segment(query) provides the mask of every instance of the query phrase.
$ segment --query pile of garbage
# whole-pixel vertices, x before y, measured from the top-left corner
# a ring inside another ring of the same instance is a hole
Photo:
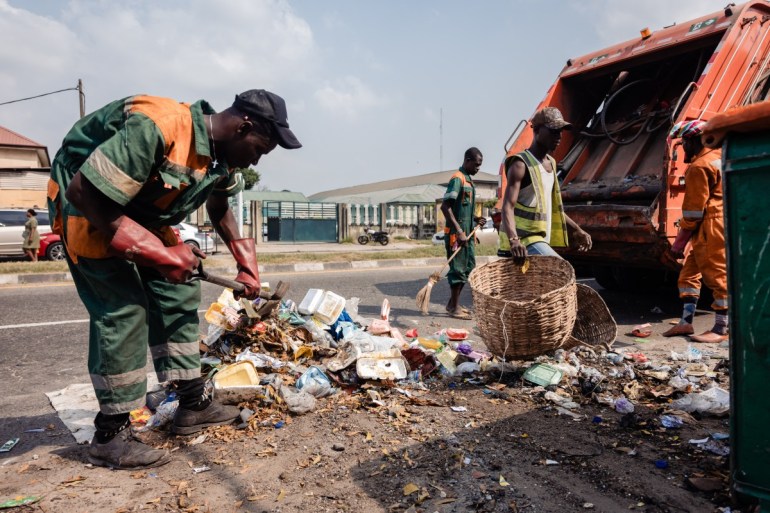
[[[354,394],[369,406],[386,406],[383,399],[396,389],[399,398],[412,403],[419,402],[419,394],[427,390],[425,380],[499,369],[501,364],[492,354],[474,348],[468,341],[469,331],[462,329],[442,329],[429,336],[419,336],[416,329],[403,331],[390,325],[390,308],[388,300],[384,299],[378,318],[364,318],[358,315],[359,297],[346,299],[331,291],[310,288],[300,304],[283,299],[265,316],[264,299],[237,300],[230,289],[225,289],[206,312],[207,330],[200,343],[202,370],[211,377],[211,393],[222,403],[240,405],[242,409],[239,428],[280,427],[291,421],[289,414],[297,415],[315,411],[320,399],[337,395],[339,402]],[[159,389],[148,394],[148,407],[134,416],[145,425],[144,429],[163,428],[172,418],[178,402],[173,391],[162,384]]]
[[[685,353],[670,352],[667,356],[656,361],[634,348],[597,352],[587,347],[579,347],[569,351],[557,350],[553,355],[541,357],[523,373],[522,380],[534,386],[527,391],[537,399],[555,408],[558,412],[578,419],[584,417],[580,412],[582,407],[592,403],[611,408],[624,416],[620,421],[633,424],[637,407],[643,405],[658,414],[656,422],[663,429],[677,429],[703,415],[723,416],[729,412],[729,378],[726,360],[709,355],[690,345]],[[729,448],[724,441],[726,437],[717,436],[697,441],[700,447],[719,455],[729,454]]]
[[[448,379],[450,388],[460,382],[484,386],[485,393],[506,401],[515,393],[577,420],[591,417],[581,411],[592,404],[614,409],[622,415],[621,423],[634,424],[639,405],[655,412],[657,427],[667,430],[680,428],[702,414],[725,415],[729,409],[727,362],[690,346],[684,354],[672,352],[664,358],[652,359],[634,347],[609,351],[585,346],[559,350],[529,362],[504,362],[482,349],[484,345],[470,341],[467,329],[441,329],[427,336],[420,336],[415,329],[403,331],[391,325],[388,299],[384,300],[378,318],[362,318],[358,311],[359,298],[344,298],[331,291],[310,288],[300,304],[287,300],[275,301],[274,308],[266,314],[264,300],[236,300],[226,288],[205,314],[207,333],[201,339],[202,368],[211,378],[211,393],[221,402],[241,406],[241,421],[237,428],[252,431],[263,428],[277,429],[291,422],[291,417],[319,409],[329,397],[337,404],[380,409],[385,416],[397,418],[402,404],[439,405],[438,401],[426,397],[431,384]],[[174,392],[167,386],[148,394],[148,407],[135,415],[137,421],[145,423],[145,429],[161,428],[172,419],[177,403]],[[722,456],[730,452],[726,441],[717,434],[699,442],[698,447]]]

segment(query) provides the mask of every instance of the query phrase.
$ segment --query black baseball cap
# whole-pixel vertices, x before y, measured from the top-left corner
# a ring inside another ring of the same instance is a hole
[[[261,89],[253,89],[236,95],[233,105],[236,109],[248,116],[252,116],[264,119],[272,123],[279,145],[287,149],[296,149],[303,146],[289,128],[285,101],[279,96],[271,92]]]

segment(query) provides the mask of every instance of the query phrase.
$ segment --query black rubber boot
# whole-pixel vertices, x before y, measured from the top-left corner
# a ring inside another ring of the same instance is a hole
[[[97,430],[88,450],[88,460],[95,465],[117,469],[130,470],[157,467],[165,464],[171,461],[171,456],[167,451],[155,449],[138,440],[133,434],[127,414],[122,415],[106,416],[99,413],[95,422]]]
[[[212,400],[207,392],[205,379],[201,378],[177,382],[177,391],[179,398],[179,405],[175,414],[171,428],[172,433],[182,435],[189,435],[198,432],[207,427],[229,424],[239,416],[241,410],[234,406],[226,406]]]

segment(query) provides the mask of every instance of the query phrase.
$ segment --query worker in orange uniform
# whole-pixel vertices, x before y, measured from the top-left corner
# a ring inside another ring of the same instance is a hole
[[[700,138],[706,122],[698,120],[678,122],[670,132],[670,139],[681,138],[686,162],[689,166],[685,174],[685,193],[679,230],[671,249],[671,254],[678,259],[683,258],[686,245],[690,242],[692,247],[686,258],[678,280],[679,293],[684,303],[682,318],[679,323],[667,331],[662,336],[690,335],[690,339],[696,342],[713,343],[721,342],[728,339],[726,250],[724,231],[721,165],[721,150],[705,148]],[[700,294],[701,278],[712,291],[714,298],[715,323],[711,329],[699,335],[694,335],[692,321]]]

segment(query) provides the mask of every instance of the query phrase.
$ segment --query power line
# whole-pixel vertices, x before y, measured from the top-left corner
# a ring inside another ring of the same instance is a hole
[[[68,88],[50,92],[38,95],[25,98],[18,99],[5,102],[0,102],[0,106],[29,100],[34,99],[67,91],[78,91],[79,89],[77,86],[72,88]]]
[[[82,119],[85,115],[85,94],[83,88],[82,80],[78,79],[77,87],[63,89],[45,93],[29,97],[8,101],[4,102],[0,102],[0,106],[20,102],[39,98],[67,91],[77,91],[79,94],[79,104],[80,118]]]

